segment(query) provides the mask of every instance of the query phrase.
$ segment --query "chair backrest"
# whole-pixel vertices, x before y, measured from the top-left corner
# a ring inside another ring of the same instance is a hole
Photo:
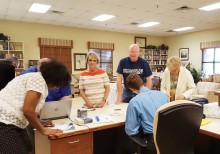
[[[198,135],[203,113],[203,109],[202,109],[201,105],[198,104],[190,101],[182,100],[178,100],[180,101],[174,101],[164,105],[160,107],[157,111],[155,115],[154,122],[154,137],[155,145],[157,150],[157,154],[193,154],[194,152],[194,145]]]
[[[158,76],[154,76],[152,79],[152,90],[160,90],[160,77]]]

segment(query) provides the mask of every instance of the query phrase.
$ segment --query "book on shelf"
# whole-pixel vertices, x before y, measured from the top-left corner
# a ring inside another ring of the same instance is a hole
[[[14,47],[13,43],[10,42],[9,45],[9,50],[15,50]]]
[[[0,54],[0,59],[6,59],[6,54]]]

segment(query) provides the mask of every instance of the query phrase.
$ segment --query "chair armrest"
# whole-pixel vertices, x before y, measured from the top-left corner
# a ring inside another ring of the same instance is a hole
[[[147,140],[143,138],[139,137],[141,136],[135,135],[133,136],[129,136],[129,138],[137,144],[142,147],[147,147]]]

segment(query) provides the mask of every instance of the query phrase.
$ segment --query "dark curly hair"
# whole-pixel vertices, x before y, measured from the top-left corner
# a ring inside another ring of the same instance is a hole
[[[71,80],[71,76],[67,68],[64,63],[61,62],[55,59],[51,59],[51,60],[44,62],[42,62],[40,67],[40,71],[47,84],[48,85],[52,86],[61,87],[70,85]]]

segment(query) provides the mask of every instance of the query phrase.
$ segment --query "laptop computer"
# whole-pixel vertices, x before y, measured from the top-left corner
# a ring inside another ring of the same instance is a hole
[[[59,100],[61,101],[57,101],[45,102],[45,103],[41,110],[40,115],[40,119],[43,120],[53,120],[60,119],[69,118],[71,111],[72,104],[72,100]]]

